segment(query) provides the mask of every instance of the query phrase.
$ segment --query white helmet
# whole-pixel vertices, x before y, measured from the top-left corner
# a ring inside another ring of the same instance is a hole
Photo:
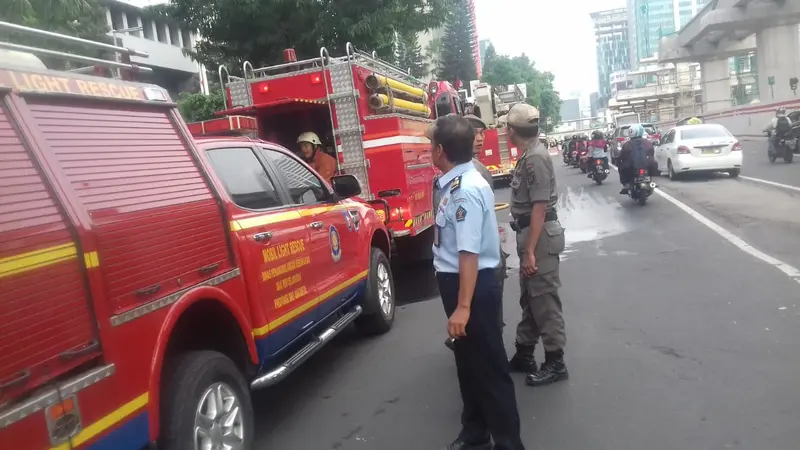
[[[297,143],[306,142],[310,143],[316,146],[320,146],[322,145],[321,141],[316,133],[312,132],[303,132],[297,139]]]

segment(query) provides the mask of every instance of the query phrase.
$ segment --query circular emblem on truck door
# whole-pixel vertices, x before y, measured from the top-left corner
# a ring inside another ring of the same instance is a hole
[[[341,247],[340,236],[338,231],[335,226],[331,225],[329,229],[329,239],[331,251],[331,255],[334,262],[338,262],[341,258]]]

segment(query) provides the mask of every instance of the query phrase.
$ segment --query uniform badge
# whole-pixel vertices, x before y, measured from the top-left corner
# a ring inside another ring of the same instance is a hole
[[[340,238],[339,233],[335,226],[330,226],[329,231],[329,240],[331,251],[331,255],[334,262],[337,262],[341,259],[342,253]]]
[[[458,190],[460,188],[461,180],[461,176],[458,176],[452,181],[450,191],[451,194]]]
[[[459,206],[456,211],[456,215],[455,213],[457,223],[458,222],[461,222],[465,220],[467,214],[467,210],[462,206]]]

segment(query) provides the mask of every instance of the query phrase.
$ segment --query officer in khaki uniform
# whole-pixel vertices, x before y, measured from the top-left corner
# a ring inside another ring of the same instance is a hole
[[[520,271],[522,318],[517,328],[516,352],[511,361],[512,370],[527,372],[526,383],[533,386],[548,384],[569,378],[563,357],[566,341],[564,320],[562,314],[562,305],[558,292],[561,285],[559,274],[560,253],[565,249],[564,229],[558,220],[556,209],[557,198],[555,178],[551,156],[539,139],[539,112],[535,107],[525,104],[516,104],[501,120],[507,124],[509,141],[524,151],[516,164],[511,184],[512,189],[510,210],[513,217],[512,228],[516,232]],[[541,336],[545,352],[545,362],[538,369],[534,359],[535,345]]]

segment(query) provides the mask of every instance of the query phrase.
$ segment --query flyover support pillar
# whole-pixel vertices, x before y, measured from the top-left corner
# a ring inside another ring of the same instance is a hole
[[[715,60],[700,61],[701,66],[703,105],[703,113],[707,113],[730,108],[731,104],[730,73],[729,63],[727,59],[715,59]]]
[[[798,98],[790,87],[790,79],[794,77],[800,78],[800,29],[797,24],[767,28],[756,33],[757,47],[756,51],[759,92],[760,100],[764,103],[779,102]],[[769,83],[774,80],[774,84]]]

